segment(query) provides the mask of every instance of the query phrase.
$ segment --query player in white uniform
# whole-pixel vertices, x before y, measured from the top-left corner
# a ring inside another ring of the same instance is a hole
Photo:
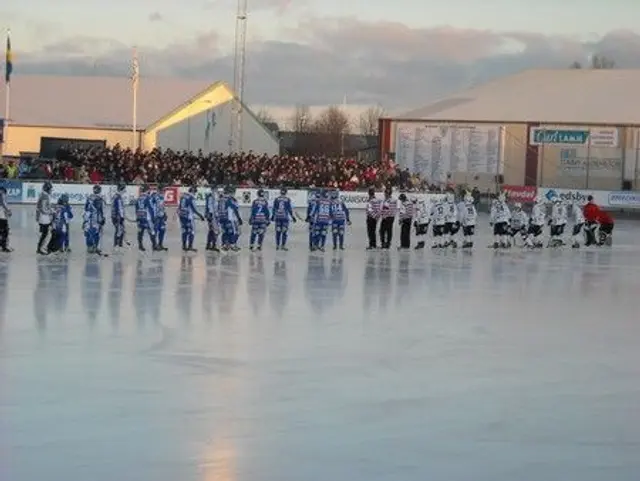
[[[413,201],[415,205],[415,214],[414,225],[417,241],[416,250],[424,249],[426,244],[426,238],[428,234],[428,229],[431,218],[431,213],[432,209],[431,202],[427,199],[419,200],[414,197]]]
[[[580,248],[581,244],[581,239],[584,240],[583,228],[585,224],[585,219],[582,208],[578,204],[574,202],[572,205],[572,214],[574,223],[573,227],[572,236],[572,248]]]
[[[433,205],[431,215],[433,242],[432,248],[442,248],[446,246],[444,237],[446,220],[445,203],[441,198],[438,198]]]
[[[492,204],[490,216],[490,223],[493,227],[494,242],[493,245],[494,248],[510,248],[508,226],[511,218],[511,214],[506,201],[504,193],[500,193],[497,200]]]
[[[566,206],[559,197],[554,197],[552,200],[552,207],[550,223],[550,237],[548,247],[559,247],[564,245],[565,243],[563,238],[565,229],[567,222],[567,211]]]
[[[531,248],[542,248],[544,244],[543,237],[543,231],[546,220],[546,210],[543,197],[537,197],[536,199],[531,213],[527,239],[524,246]]]
[[[460,228],[458,221],[457,207],[455,203],[455,195],[451,193],[446,194],[445,211],[445,246],[457,247],[458,243],[457,244],[456,236]]]
[[[473,248],[473,238],[475,234],[475,228],[477,220],[477,211],[474,204],[474,199],[468,192],[465,196],[463,201],[458,204],[458,212],[459,224],[461,225],[463,233],[463,241],[462,248]]]
[[[524,212],[520,203],[515,203],[512,217],[510,221],[509,233],[513,241],[513,245],[516,245],[516,236],[520,235],[520,236],[526,245],[526,241],[528,232],[529,218],[526,212]]]

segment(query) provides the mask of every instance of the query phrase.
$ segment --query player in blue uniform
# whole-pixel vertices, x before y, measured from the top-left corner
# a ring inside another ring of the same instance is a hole
[[[309,250],[314,251],[316,247],[316,232],[314,222],[314,214],[319,198],[318,194],[315,192],[310,192],[309,195],[307,208],[307,212],[305,221],[309,224]]]
[[[251,226],[250,243],[250,249],[261,251],[267,228],[270,222],[270,214],[268,204],[265,193],[263,189],[259,189],[257,193],[257,199],[253,200],[249,221],[249,225]]]
[[[48,252],[64,252],[68,250],[69,234],[69,222],[73,216],[69,204],[69,198],[67,194],[62,194],[59,198],[55,207],[54,206],[52,221],[52,235],[48,245]]]
[[[324,189],[315,205],[315,207],[312,213],[312,221],[314,225],[314,236],[315,240],[314,245],[314,250],[318,250],[324,252],[329,227],[331,223],[331,202],[328,196],[328,192]]]
[[[126,186],[123,182],[117,185],[117,190],[113,198],[111,209],[111,218],[114,229],[114,242],[113,244],[114,248],[123,246],[125,235],[125,223],[126,219],[125,212],[125,203],[123,195],[126,190]]]
[[[237,243],[239,236],[239,228],[242,224],[242,220],[239,212],[238,203],[232,195],[233,189],[226,186],[218,201],[218,220],[222,233],[222,250],[239,250]]]
[[[276,240],[276,250],[288,250],[286,246],[288,239],[289,224],[290,220],[295,223],[297,221],[293,211],[291,200],[287,195],[287,188],[282,188],[278,197],[274,200],[272,210],[272,216],[271,220],[275,222]]]
[[[169,250],[164,245],[164,241],[166,233],[168,217],[166,211],[164,195],[165,186],[159,185],[156,191],[151,194],[151,203],[153,211],[154,229],[156,237],[156,246],[155,250],[160,251],[165,251]]]
[[[340,199],[338,190],[331,192],[331,220],[333,243],[333,249],[335,250],[339,249],[344,251],[344,242],[346,225],[351,225],[349,210],[343,200]]]
[[[141,193],[136,202],[136,219],[138,231],[137,233],[138,247],[140,251],[145,251],[144,244],[144,236],[147,232],[151,241],[153,250],[157,250],[157,244],[154,226],[154,220],[153,216],[154,212],[152,201],[149,191],[149,187],[145,185],[141,187]]]
[[[205,219],[207,220],[208,226],[206,250],[211,251],[219,252],[217,245],[218,235],[220,228],[217,215],[218,200],[216,197],[215,186],[211,185],[210,190],[205,197]]]
[[[100,247],[101,237],[105,222],[104,207],[105,203],[101,194],[102,190],[100,185],[93,186],[93,193],[87,199],[85,203],[84,214],[84,226],[87,249],[89,253],[100,253]]]
[[[197,192],[197,187],[193,186],[189,188],[187,193],[182,194],[179,202],[178,213],[182,235],[182,250],[185,252],[195,252],[198,250],[193,247],[195,236],[195,217],[197,217],[201,220],[204,220],[204,216],[197,210],[195,196]]]

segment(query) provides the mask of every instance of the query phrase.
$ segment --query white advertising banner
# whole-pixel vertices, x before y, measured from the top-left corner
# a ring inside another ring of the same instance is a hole
[[[539,188],[538,194],[547,200],[557,196],[565,202],[575,202],[580,205],[586,204],[588,196],[593,196],[594,202],[600,206],[605,208],[622,209],[640,209],[640,192],[626,191],[606,191],[590,190],[568,189],[544,188]]]
[[[51,197],[54,202],[63,194],[68,194],[70,205],[84,205],[88,196],[93,193],[93,184],[63,184],[53,183],[53,188]],[[42,190],[43,182],[25,182],[22,189],[23,203],[31,204],[35,204]],[[127,204],[132,203],[139,194],[139,186],[135,185],[128,185],[125,191],[124,197]],[[102,193],[107,203],[110,204],[117,190],[117,185],[102,185]]]

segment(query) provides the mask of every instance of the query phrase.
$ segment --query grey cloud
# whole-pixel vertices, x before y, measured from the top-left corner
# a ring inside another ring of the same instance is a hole
[[[164,19],[163,15],[159,12],[152,12],[149,16],[148,18],[150,22],[160,22]]]
[[[586,60],[589,53],[600,53],[613,58],[619,67],[640,68],[640,35],[630,32],[612,32],[595,42],[582,43],[573,39],[523,32],[496,33],[488,31],[447,28],[429,29],[413,29],[400,24],[386,23],[367,23],[352,19],[315,19],[301,24],[296,34],[299,41],[268,41],[250,45],[247,54],[246,87],[247,101],[257,104],[291,105],[296,103],[319,104],[340,103],[346,94],[350,102],[364,104],[379,103],[389,109],[417,107],[455,91],[528,68],[565,68],[575,60]],[[129,47],[103,40],[83,39],[81,48],[76,38],[49,45],[44,51],[21,56],[25,63],[16,63],[16,72],[97,75],[128,75],[131,51]],[[141,73],[147,76],[175,76],[230,81],[233,77],[233,57],[220,49],[220,38],[213,32],[161,49],[140,49]],[[66,57],[63,53],[66,45],[75,45],[74,55]],[[51,51],[58,56],[51,59]]]

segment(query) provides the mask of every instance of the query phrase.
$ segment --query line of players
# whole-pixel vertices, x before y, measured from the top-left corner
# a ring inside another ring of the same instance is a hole
[[[370,190],[367,208],[367,227],[370,249],[376,248],[376,223],[380,220],[381,248],[390,249],[394,222],[397,214],[401,226],[400,249],[410,249],[411,227],[415,228],[418,249],[424,248],[430,224],[433,237],[433,248],[457,247],[472,248],[478,214],[473,199],[468,193],[458,204],[451,193],[433,203],[408,198],[403,194],[393,200],[391,190],[387,189],[383,200],[376,198],[375,191]],[[564,234],[568,219],[568,206],[557,197],[550,199],[552,215],[547,219],[545,199],[536,198],[530,217],[517,202],[511,210],[501,193],[491,206],[490,224],[493,228],[494,248],[510,248],[520,238],[524,247],[539,248],[544,247],[543,232],[546,223],[550,226],[549,248],[565,245]],[[222,250],[239,250],[240,227],[244,224],[232,188],[220,189],[211,188],[205,199],[205,211],[202,215],[196,207],[196,187],[181,196],[176,214],[180,222],[183,251],[194,251],[195,219],[206,220],[208,225],[206,250],[219,251],[218,240]],[[131,220],[126,217],[124,194],[127,186],[120,184],[111,207],[111,218],[114,228],[113,247],[124,247],[127,221],[136,222],[138,248],[144,252],[144,237],[148,234],[154,251],[166,251],[164,244],[168,219],[161,187],[154,192],[147,186],[141,187],[141,195],[135,200],[136,220]],[[329,231],[333,234],[333,250],[344,249],[346,227],[351,224],[349,210],[335,190],[321,190],[309,198],[306,221],[309,226],[309,250],[324,251]],[[40,232],[36,253],[44,255],[54,252],[69,251],[69,224],[74,216],[66,193],[60,196],[56,205],[51,205],[52,183],[45,182],[36,206],[36,216]],[[258,197],[252,204],[249,222],[251,227],[250,246],[251,250],[261,250],[267,229],[271,222],[275,223],[276,250],[286,250],[290,223],[298,220],[284,188],[270,209],[264,190],[258,190]],[[583,238],[585,245],[610,244],[614,223],[610,216],[595,205],[591,196],[583,210],[574,203],[571,210],[573,216],[572,247],[580,247]],[[101,194],[101,187],[97,184],[84,204],[83,229],[88,253],[99,254],[105,220],[105,201]],[[6,202],[6,189],[0,186],[0,251],[11,252],[8,246],[10,210]],[[457,236],[461,229],[463,238],[461,244]]]
[[[454,193],[450,193],[432,203],[414,198],[410,200],[403,193],[396,200],[391,197],[391,190],[386,190],[384,199],[377,199],[374,191],[370,189],[367,210],[367,227],[370,249],[376,249],[376,228],[380,220],[380,237],[382,249],[390,249],[394,220],[397,212],[401,229],[399,249],[410,249],[411,227],[413,223],[418,242],[415,249],[422,249],[427,245],[425,240],[431,226],[434,249],[451,247],[473,248],[478,214],[472,197],[468,192],[457,204]],[[494,237],[493,248],[511,248],[520,238],[522,247],[537,249],[544,247],[544,228],[549,225],[549,240],[546,247],[559,247],[565,245],[565,231],[571,214],[573,218],[573,227],[571,235],[572,248],[578,248],[582,245],[610,245],[614,223],[611,216],[598,207],[590,196],[583,210],[574,202],[571,207],[556,196],[550,199],[551,213],[547,216],[548,204],[541,196],[536,199],[530,215],[525,212],[520,203],[515,203],[510,209],[505,194],[501,193],[491,204],[490,221]],[[461,231],[463,239],[458,239]]]
[[[206,251],[237,251],[243,220],[232,188],[218,189],[211,187],[205,198],[204,214],[196,206],[197,187],[191,187],[187,192],[181,195],[176,213],[181,228],[182,250],[186,252],[195,252],[194,244],[197,219],[208,222]],[[153,251],[166,251],[165,242],[168,220],[162,186],[153,192],[148,186],[142,186],[140,195],[135,201],[135,220],[127,217],[125,196],[126,184],[119,184],[111,205],[111,221],[114,227],[113,248],[122,248],[131,244],[126,238],[126,223],[131,222],[136,224],[138,250],[145,251],[144,239],[149,237]],[[73,215],[68,196],[62,193],[54,206],[51,201],[53,185],[46,181],[36,204],[36,217],[40,233],[36,252],[42,256],[57,252],[69,252],[69,230]],[[335,249],[344,249],[345,227],[351,224],[349,210],[339,197],[337,191],[322,191],[319,196],[310,202],[306,220],[310,226],[309,242],[311,250],[324,250],[330,228]],[[251,227],[250,250],[261,250],[267,230],[271,223],[275,224],[276,250],[287,250],[290,224],[299,221],[284,187],[270,208],[264,189],[258,190],[257,199],[253,202],[248,222]],[[86,199],[82,219],[82,226],[88,253],[103,255],[101,248],[104,227],[106,223],[106,205],[100,185],[94,185],[92,194]],[[5,222],[0,222],[0,244],[3,238],[8,242],[8,219],[11,214],[5,201]],[[2,238],[4,224],[7,234]],[[0,196],[0,203],[4,201],[5,197]]]

